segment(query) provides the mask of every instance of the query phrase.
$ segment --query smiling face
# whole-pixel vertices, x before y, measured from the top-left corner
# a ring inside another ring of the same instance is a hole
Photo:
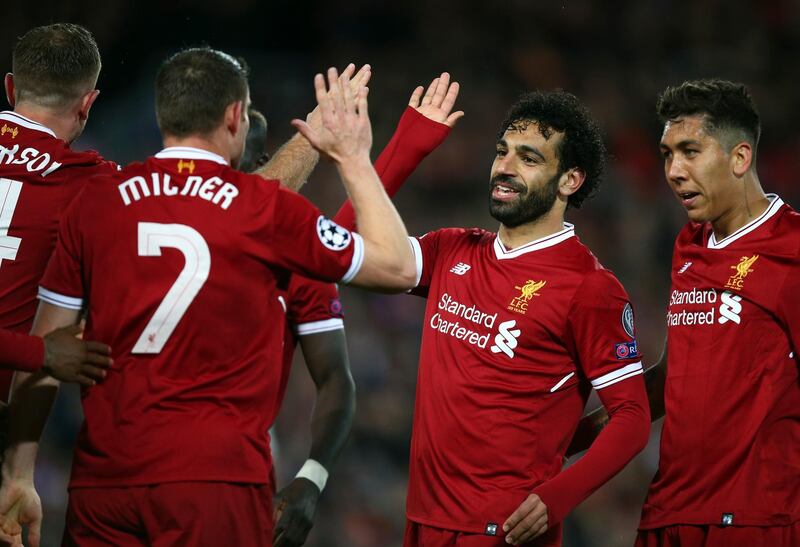
[[[730,153],[724,149],[720,142],[706,130],[704,115],[691,115],[668,121],[665,125],[660,145],[667,182],[677,198],[687,211],[690,220],[697,222],[714,222],[733,208],[738,194],[734,191],[738,181],[733,172],[733,161]]]
[[[558,153],[558,148],[563,138],[563,133],[555,132],[549,134],[547,139],[542,133],[538,124],[529,122],[520,122],[510,125],[496,145],[497,154],[491,168],[490,189],[490,215],[508,227],[514,227],[536,220],[551,210],[557,198],[559,181],[561,174]]]

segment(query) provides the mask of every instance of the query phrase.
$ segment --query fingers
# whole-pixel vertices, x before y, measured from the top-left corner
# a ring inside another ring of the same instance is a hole
[[[105,355],[111,355],[111,349],[108,345],[98,342],[89,341],[85,343],[87,351],[94,354]]]
[[[460,86],[458,82],[454,82],[449,85],[444,95],[440,104],[440,108],[447,114],[448,114],[452,111],[460,89]],[[434,101],[433,105],[436,105],[435,99]]]
[[[364,64],[359,70],[351,80],[351,88],[356,89],[366,86],[371,78],[371,66],[368,64]]]
[[[330,99],[331,111],[331,116],[341,117],[341,116],[345,110],[345,99],[337,69],[334,67],[330,67],[327,72],[327,78],[329,90],[328,95]],[[323,113],[323,119],[325,120],[324,111]],[[328,123],[326,126],[330,126]]]
[[[503,525],[503,529],[507,534],[506,538],[507,542],[516,545],[538,535],[546,530],[547,522],[547,507],[536,494],[531,494],[512,514]]]
[[[80,375],[94,380],[101,380],[105,378],[107,373],[104,369],[97,367],[89,365],[83,365],[81,368]]]
[[[445,124],[451,128],[455,126],[456,122],[464,116],[464,111],[458,111],[451,114],[446,118]]]
[[[423,86],[417,86],[413,92],[409,100],[408,106],[415,109],[419,107],[421,99],[425,90]]]
[[[110,368],[113,364],[113,359],[104,355],[99,355],[92,353],[88,353],[85,358],[84,362],[91,365],[104,368]]]
[[[356,104],[357,110],[360,121],[364,122],[369,123],[368,108],[368,99],[369,88],[363,87],[359,90]]]
[[[448,72],[443,72],[438,79],[437,85],[434,91],[431,102],[432,106],[437,107],[441,107],[444,100],[449,87],[450,81],[450,76]]]
[[[36,519],[30,523],[29,527],[28,536],[28,540],[30,547],[40,547],[41,529],[41,519]]]
[[[434,95],[438,84],[439,78],[434,78],[431,83],[428,87],[422,99],[421,105],[426,105],[431,104]]]
[[[320,74],[316,74],[314,78],[315,97],[320,111],[320,115],[323,120],[331,116],[331,100],[327,92],[324,77]],[[293,120],[292,124],[295,125]]]
[[[352,78],[352,77],[355,72],[355,64],[353,63],[349,63],[342,72],[342,76],[347,76],[348,78]]]
[[[303,137],[307,139],[312,146],[316,149],[319,149],[318,137],[316,133],[305,121],[298,119],[293,119],[290,123]]]

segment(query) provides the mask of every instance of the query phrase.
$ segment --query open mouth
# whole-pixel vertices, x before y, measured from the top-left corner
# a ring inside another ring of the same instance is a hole
[[[502,201],[506,201],[514,199],[519,196],[520,192],[507,183],[501,182],[497,182],[492,185],[491,198],[497,200]]]
[[[686,191],[676,192],[681,203],[684,207],[688,207],[694,204],[699,196],[701,196],[699,192]]]

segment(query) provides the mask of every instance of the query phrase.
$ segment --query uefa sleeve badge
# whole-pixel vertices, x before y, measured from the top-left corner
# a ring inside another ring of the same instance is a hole
[[[350,231],[338,225],[333,221],[323,216],[319,216],[317,220],[317,235],[325,247],[334,251],[341,251],[347,248],[352,239],[352,235]]]
[[[622,313],[622,325],[627,335],[632,338],[635,338],[634,319],[633,311],[632,307],[630,303],[626,303]]]

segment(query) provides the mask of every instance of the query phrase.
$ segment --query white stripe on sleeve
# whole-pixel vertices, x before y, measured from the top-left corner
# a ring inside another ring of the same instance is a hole
[[[362,266],[364,258],[364,244],[363,239],[357,232],[351,232],[353,239],[354,251],[350,267],[340,281],[347,284],[358,274]]]
[[[83,306],[83,299],[81,298],[71,297],[59,294],[48,290],[42,287],[39,287],[38,294],[38,298],[43,301],[62,308],[77,310],[81,310]]]
[[[643,373],[643,369],[641,361],[626,366],[606,374],[591,381],[591,383],[595,390],[599,390],[626,379]]]
[[[416,288],[419,284],[421,279],[423,266],[423,254],[419,243],[416,237],[409,237],[409,241],[411,245],[414,254],[416,266],[416,278],[414,286]]]
[[[298,336],[302,336],[312,334],[344,329],[344,324],[342,318],[330,318],[330,319],[311,322],[296,325],[296,331]]]

